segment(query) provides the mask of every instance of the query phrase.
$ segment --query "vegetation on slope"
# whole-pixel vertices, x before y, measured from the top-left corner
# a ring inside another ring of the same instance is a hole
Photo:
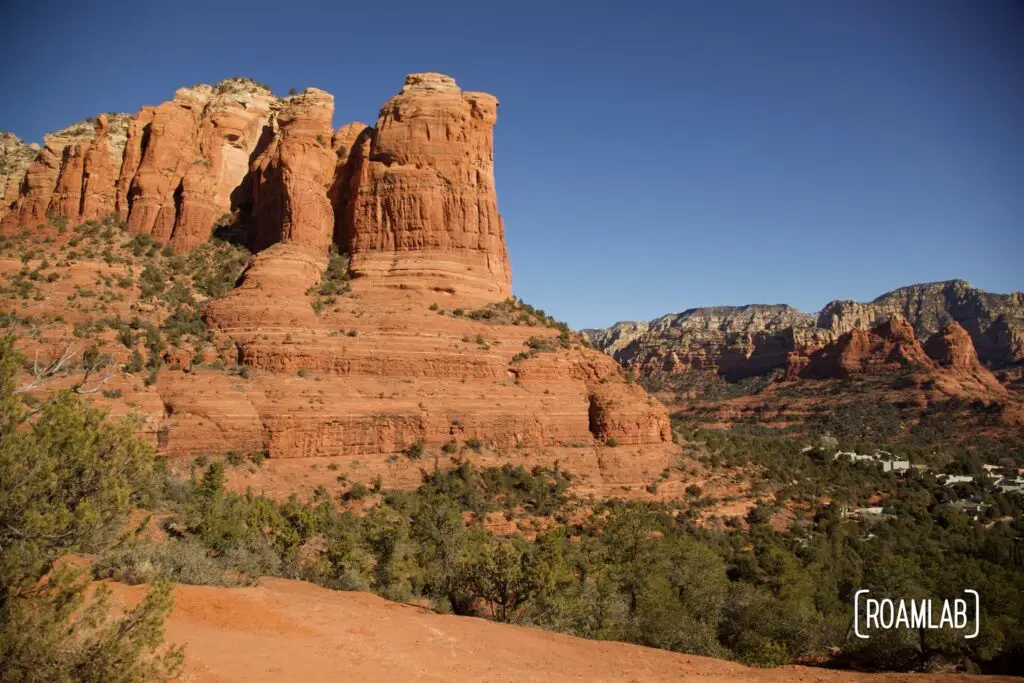
[[[841,410],[815,412],[799,427],[770,433],[751,421],[728,433],[675,425],[688,450],[712,468],[761,476],[764,498],[744,520],[701,526],[710,498],[692,484],[684,499],[661,504],[614,501],[592,504],[570,496],[571,473],[561,469],[475,468],[464,462],[454,470],[431,472],[416,492],[382,492],[380,482],[351,484],[345,492],[320,489],[310,504],[295,498],[282,502],[225,490],[225,469],[245,462],[237,453],[199,462],[188,480],[165,476],[154,494],[146,484],[151,466],[123,427],[109,428],[68,394],[27,411],[9,390],[3,404],[23,430],[0,426],[0,486],[16,480],[18,490],[3,489],[2,523],[22,530],[24,511],[54,505],[60,514],[39,513],[33,520],[72,525],[79,514],[93,523],[84,535],[43,527],[23,552],[16,550],[29,536],[0,536],[5,558],[39,557],[41,564],[16,569],[4,587],[2,671],[52,671],[52,680],[138,680],[165,675],[175,664],[151,655],[167,605],[165,580],[230,585],[272,575],[306,579],[331,588],[370,590],[396,600],[429,601],[436,609],[522,623],[593,638],[613,639],[767,665],[842,652],[832,663],[902,669],[958,667],[1019,673],[1024,656],[1024,587],[1021,576],[1022,497],[991,493],[978,484],[943,486],[931,474],[885,475],[868,467],[798,454],[795,439],[841,438],[844,447],[884,448],[928,462],[955,423],[942,406],[931,406],[911,425],[865,393]],[[126,370],[155,372],[169,346],[198,352],[212,341],[200,315],[203,298],[222,295],[234,285],[249,256],[226,243],[213,243],[184,258],[145,237],[125,235],[115,218],[78,227],[56,257],[26,236],[10,238],[0,247],[25,266],[7,283],[9,297],[35,301],[41,280],[64,277],[63,267],[84,257],[124,268],[124,275],[79,288],[70,301],[76,312],[96,315],[74,327],[81,339],[94,339],[106,329],[133,354]],[[982,594],[982,636],[970,642],[939,633],[902,633],[865,642],[849,639],[852,592],[861,587],[901,595],[957,596],[967,582]],[[156,585],[133,631],[117,622],[83,621],[74,615],[106,615],[104,607],[76,611],[83,578],[48,572],[53,560],[72,552],[98,553],[94,576]],[[560,336],[531,338],[524,355],[574,344],[570,331],[522,302],[511,300],[459,315],[483,322],[559,328]],[[126,511],[137,504],[158,513],[168,540],[155,541],[141,531],[110,542]],[[495,535],[486,523],[494,512],[510,520],[524,514],[543,521],[534,537]],[[125,321],[110,313],[111,304],[137,286],[151,312]],[[977,447],[939,448],[944,465],[968,472],[981,470]],[[880,499],[898,512],[893,520],[860,521],[843,516],[840,507],[874,504]],[[344,263],[334,258],[316,297],[344,294]],[[967,496],[977,496],[989,506],[978,521],[943,505]],[[41,322],[13,309],[2,321],[31,335]],[[39,488],[29,474],[53,476],[31,505],[16,497]],[[1011,465],[1024,464],[1024,454],[1007,442],[997,454]],[[113,667],[151,673],[113,676]],[[98,488],[81,493],[82,482],[108,482]],[[56,646],[71,628],[73,647]],[[24,633],[43,634],[34,642],[17,640]],[[120,462],[113,474],[89,474]],[[411,448],[406,457],[420,460],[423,449]],[[986,420],[985,406],[968,407]],[[48,588],[27,590],[42,578]]]
[[[452,470],[429,473],[415,492],[390,492],[359,486],[359,511],[345,510],[343,501],[357,498],[321,489],[310,504],[293,497],[285,502],[224,490],[225,468],[242,464],[238,457],[197,464],[190,480],[167,478],[157,509],[172,537],[171,549],[139,538],[108,553],[98,565],[101,575],[129,581],[148,581],[161,574],[183,582],[231,584],[271,575],[305,579],[335,589],[370,590],[400,602],[428,600],[435,609],[542,627],[589,638],[610,639],[770,666],[842,652],[833,663],[900,670],[939,669],[953,665],[972,670],[1020,672],[1024,643],[1024,584],[1019,547],[1024,498],[984,493],[994,505],[979,523],[941,505],[972,490],[945,487],[928,474],[900,478],[850,463],[806,457],[796,466],[791,442],[770,436],[690,431],[687,445],[721,467],[760,467],[770,480],[794,482],[775,501],[764,500],[740,523],[734,520],[717,531],[697,523],[704,501],[698,489],[686,500],[661,504],[615,501],[593,504],[569,494],[570,474],[560,469],[476,468],[466,462]],[[861,641],[849,637],[853,592],[860,588],[901,596],[957,597],[967,581],[982,594],[982,634],[971,642],[949,632],[901,632]],[[519,513],[546,520],[533,538],[497,535],[487,529],[488,514],[502,511],[509,520]],[[880,493],[898,513],[888,521],[861,521],[843,516],[838,502],[863,505]],[[795,511],[790,527],[780,530],[769,523],[779,510]],[[822,504],[821,495],[832,495],[837,504]]]
[[[0,339],[0,682],[49,681],[62,682],[107,681],[140,682],[172,679],[179,671],[183,652],[176,648],[162,650],[162,623],[171,606],[171,587],[167,581],[157,580],[140,605],[119,618],[110,617],[109,591],[102,586],[90,593],[88,572],[65,561],[69,554],[101,550],[115,537],[131,510],[152,494],[154,453],[133,435],[130,423],[109,424],[102,413],[90,408],[69,392],[62,393],[27,411],[15,378],[24,359],[14,351],[12,336]]]
[[[203,318],[203,302],[230,293],[250,259],[248,250],[216,238],[183,256],[145,234],[130,235],[119,217],[113,215],[68,228],[64,219],[51,219],[52,226],[62,235],[60,247],[54,247],[54,237],[42,237],[29,231],[0,240],[0,256],[19,259],[23,265],[0,292],[12,307],[11,312],[0,312],[0,319],[24,336],[42,339],[48,327],[67,328],[65,317],[74,317],[73,336],[115,357],[119,350],[110,346],[104,332],[114,331],[113,338],[130,358],[124,369],[128,372],[146,372],[149,385],[153,383],[167,356],[180,355],[201,363],[204,350],[216,343]],[[40,283],[52,283],[71,278],[68,266],[89,261],[106,263],[107,270],[98,270],[90,286],[77,285],[60,314],[19,315],[17,305],[45,300]],[[131,300],[132,316],[124,319],[118,310]]]

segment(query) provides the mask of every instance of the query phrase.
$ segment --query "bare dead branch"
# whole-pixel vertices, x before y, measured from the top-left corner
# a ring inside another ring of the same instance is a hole
[[[118,374],[117,370],[115,366],[108,366],[102,376],[90,386],[86,386],[89,378],[89,371],[81,382],[77,383],[72,389],[75,393],[85,395],[95,393],[101,390],[105,383]]]
[[[37,350],[33,363],[33,379],[28,383],[15,389],[13,393],[20,394],[25,393],[41,386],[51,381],[57,377],[66,375],[69,362],[77,355],[77,350],[69,343],[61,352],[46,365],[40,367]]]

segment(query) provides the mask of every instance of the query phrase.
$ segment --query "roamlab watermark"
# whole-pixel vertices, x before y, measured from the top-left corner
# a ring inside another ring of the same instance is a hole
[[[854,632],[857,638],[870,639],[869,630],[890,630],[904,628],[937,630],[942,629],[965,630],[973,623],[973,630],[964,636],[965,640],[978,637],[980,627],[980,598],[977,590],[969,589],[962,591],[974,599],[957,598],[950,600],[935,600],[931,599],[913,600],[868,597],[869,588],[856,591],[854,598]],[[973,605],[973,621],[969,617],[969,609]]]

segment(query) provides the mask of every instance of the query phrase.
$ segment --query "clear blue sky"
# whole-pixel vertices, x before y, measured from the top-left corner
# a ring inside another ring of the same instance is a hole
[[[169,99],[177,87],[241,74],[267,83],[279,94],[312,84],[336,95],[335,125],[358,119],[369,123],[410,71],[440,71],[453,75],[464,88],[491,91],[502,101],[496,135],[496,173],[517,295],[578,327],[603,326],[621,319],[644,319],[705,304],[788,303],[814,311],[833,298],[869,299],[900,285],[959,277],[992,291],[1024,290],[1024,4],[1007,0],[704,0],[700,2],[364,2],[138,2],[17,3],[4,13],[5,58],[0,73],[0,126],[28,140],[101,111],[131,111]]]

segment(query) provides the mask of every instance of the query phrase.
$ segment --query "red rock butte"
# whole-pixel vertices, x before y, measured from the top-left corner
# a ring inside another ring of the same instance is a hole
[[[497,118],[498,99],[485,93],[463,92],[449,76],[428,73],[408,75],[402,91],[383,105],[375,129],[356,123],[332,130],[334,96],[315,88],[281,99],[245,78],[179,89],[172,100],[155,107],[143,107],[137,115],[103,115],[47,136],[39,152],[8,135],[0,149],[6,169],[0,218],[5,228],[32,227],[52,216],[64,216],[75,223],[119,212],[133,232],[146,233],[184,252],[209,239],[211,225],[226,212],[237,211],[250,227],[253,246],[262,249],[283,241],[321,251],[333,242],[350,257],[357,272],[393,283],[435,284],[497,302],[511,295],[510,269],[494,184],[492,130]]]
[[[163,371],[154,387],[130,386],[125,396],[147,413],[148,427],[163,454],[177,456],[263,449],[273,458],[333,457],[361,479],[380,475],[386,485],[417,485],[419,466],[394,456],[420,441],[439,452],[445,443],[478,440],[487,450],[530,465],[558,460],[593,490],[638,485],[677,458],[665,408],[626,378],[617,362],[556,328],[477,319],[461,314],[511,297],[511,273],[494,183],[493,127],[497,119],[498,99],[488,94],[462,91],[448,75],[424,73],[407,76],[404,87],[381,108],[375,127],[354,123],[332,129],[334,96],[314,88],[279,100],[257,83],[241,78],[178,90],[171,102],[144,108],[134,117],[110,114],[49,136],[40,151],[5,138],[0,148],[10,170],[2,188],[19,188],[0,210],[3,231],[31,229],[58,215],[73,223],[117,212],[132,232],[148,234],[185,252],[210,239],[212,226],[226,213],[245,231],[256,254],[233,292],[205,304],[204,318],[252,375],[244,384],[215,371]],[[331,245],[351,258],[352,291],[317,310],[313,290],[322,281]]]

